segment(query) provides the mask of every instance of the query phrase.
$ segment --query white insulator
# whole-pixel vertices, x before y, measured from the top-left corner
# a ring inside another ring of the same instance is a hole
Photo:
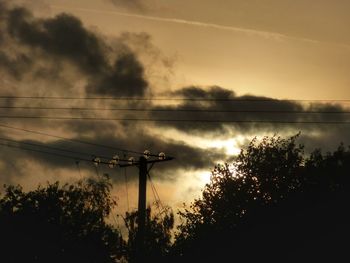
[[[164,152],[161,152],[161,154],[160,152],[158,156],[159,160],[165,160],[166,156]]]

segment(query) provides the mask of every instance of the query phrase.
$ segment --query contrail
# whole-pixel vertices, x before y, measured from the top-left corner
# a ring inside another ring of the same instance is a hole
[[[68,9],[85,12],[90,12],[102,14],[109,14],[121,16],[161,22],[181,24],[186,25],[209,28],[234,32],[243,34],[251,36],[257,36],[268,39],[272,39],[277,41],[290,40],[294,40],[306,42],[314,44],[323,44],[334,45],[345,48],[349,49],[350,45],[339,43],[326,42],[308,38],[302,38],[274,32],[259,30],[250,29],[238,27],[231,26],[227,26],[213,23],[207,23],[196,21],[188,20],[173,18],[167,18],[152,16],[121,12],[116,11],[102,10],[74,7],[67,7],[63,6],[51,5],[51,8],[63,10]]]
[[[180,19],[172,18],[166,18],[151,16],[127,13],[115,11],[100,10],[84,8],[68,7],[59,6],[55,5],[51,5],[51,8],[56,9],[64,10],[65,9],[69,9],[79,11],[87,12],[91,12],[103,14],[110,14],[122,16],[126,17],[130,17],[148,20],[155,21],[188,25],[212,28],[221,30],[232,31],[252,35],[256,35],[267,38],[272,38],[277,39],[288,38],[288,36],[282,34],[269,32],[265,31],[261,31],[236,27],[220,25],[219,24],[207,23],[196,21],[192,21]]]

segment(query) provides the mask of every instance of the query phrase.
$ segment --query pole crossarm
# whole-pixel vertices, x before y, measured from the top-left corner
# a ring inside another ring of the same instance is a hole
[[[165,159],[159,160],[151,160],[147,161],[147,164],[151,164],[163,162],[168,161],[174,160],[176,158],[170,157],[166,157]],[[140,162],[138,161],[136,162],[131,163],[133,164],[120,164],[119,167],[126,167],[135,166],[139,166]]]

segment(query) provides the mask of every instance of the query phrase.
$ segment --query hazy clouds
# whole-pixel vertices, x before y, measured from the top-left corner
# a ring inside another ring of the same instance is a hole
[[[5,71],[17,80],[28,78],[44,81],[52,77],[68,82],[74,81],[73,85],[85,80],[85,88],[87,93],[92,94],[126,96],[142,96],[146,91],[148,84],[144,77],[144,69],[133,52],[121,41],[112,44],[99,33],[86,29],[78,18],[67,14],[61,14],[53,18],[35,18],[28,9],[21,8],[12,8],[3,10],[4,24],[2,42],[3,48],[0,53],[0,70]]]
[[[272,133],[289,134],[301,131],[303,141],[310,147],[335,147],[341,141],[348,143],[349,127],[319,124],[293,124],[293,122],[310,122],[343,121],[348,120],[345,107],[338,104],[310,103],[275,99],[270,93],[265,96],[249,95],[238,95],[233,91],[235,87],[201,86],[179,87],[164,94],[171,100],[161,103],[155,100],[144,101],[54,100],[25,101],[17,100],[1,100],[2,106],[69,107],[66,111],[56,110],[34,110],[7,109],[5,114],[40,116],[93,117],[98,120],[12,120],[2,119],[13,126],[20,127],[103,145],[142,152],[147,149],[156,154],[161,151],[177,159],[158,168],[163,179],[175,179],[167,176],[181,169],[192,170],[210,170],[218,160],[222,161],[229,160],[233,156],[227,156],[225,147],[197,145],[195,141],[172,135],[169,131],[173,130],[197,138],[205,137],[209,140],[219,140],[234,139],[242,134],[249,140],[253,137]],[[5,6],[5,1],[0,1],[0,54],[1,94],[20,96],[53,96],[74,97],[105,96],[150,97],[158,91],[151,83],[147,72],[151,69],[156,72],[171,71],[172,61],[165,58],[152,42],[151,36],[146,33],[125,33],[113,38],[88,28],[76,17],[65,13],[49,18],[35,17],[28,9]],[[20,141],[18,145],[2,140],[2,142],[20,147],[59,153],[55,148],[79,152],[78,154],[63,152],[73,158],[67,159],[54,155],[24,151],[8,148],[2,148],[0,166],[4,181],[10,178],[14,183],[16,177],[24,177],[29,173],[34,174],[61,169],[77,174],[74,156],[90,160],[95,155],[107,160],[116,154],[128,157],[134,154],[108,148],[74,143],[62,139],[37,136],[26,132],[0,128],[1,138]],[[132,108],[140,111],[80,111],[68,110],[72,107],[109,108]],[[121,5],[135,9],[142,8],[141,1],[114,1],[116,5]],[[81,166],[83,171],[95,172],[92,162]],[[123,120],[128,119],[164,120],[161,122],[135,122]],[[122,121],[98,121],[99,118],[116,118]],[[212,120],[216,123],[198,122],[202,120]],[[184,98],[174,102],[170,98]],[[144,63],[143,57],[147,57],[149,63]],[[315,111],[311,114],[306,114],[302,111]],[[108,168],[102,167],[103,172],[108,172]],[[177,120],[188,120],[181,123]],[[44,147],[34,146],[35,143]],[[287,124],[278,122],[292,122]]]
[[[285,122],[291,122],[291,124],[301,122],[300,126],[309,131],[308,126],[312,128],[317,126],[317,123],[313,125],[307,124],[302,125],[302,122],[335,122],[344,121],[348,120],[348,116],[342,113],[347,110],[338,104],[316,103],[302,103],[302,101],[279,100],[274,98],[250,95],[238,96],[231,90],[216,86],[205,88],[193,86],[183,88],[176,91],[172,94],[175,97],[182,97],[184,100],[178,104],[167,106],[157,106],[154,108],[160,111],[153,114],[154,118],[172,120],[194,120],[198,121],[203,120],[203,123],[199,122],[163,122],[159,124],[183,130],[190,130],[199,132],[224,131],[227,125],[237,130],[248,132],[254,132],[258,130],[257,123],[262,130],[276,129],[280,131],[289,129]],[[217,121],[211,124],[210,121]],[[205,120],[210,120],[206,124]]]

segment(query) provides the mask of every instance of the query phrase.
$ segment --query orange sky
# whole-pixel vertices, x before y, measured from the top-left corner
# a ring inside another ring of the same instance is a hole
[[[105,43],[119,43],[121,39],[128,38],[127,44],[143,65],[145,77],[150,84],[146,92],[157,96],[174,95],[176,91],[184,91],[184,87],[195,86],[201,87],[191,92],[205,91],[211,96],[217,92],[232,91],[231,96],[248,94],[279,99],[308,99],[317,100],[350,99],[350,4],[348,0],[222,0],[218,1],[200,0],[26,0],[9,1],[0,0],[28,7],[38,17],[51,18],[62,12],[72,14],[80,19],[85,27]],[[170,205],[179,205],[198,196],[204,184],[208,182],[211,167],[226,157],[237,154],[241,146],[254,137],[273,134],[290,135],[302,130],[306,143],[310,141],[320,147],[334,145],[349,138],[348,126],[326,128],[319,126],[281,128],[276,126],[246,130],[241,127],[222,126],[219,130],[206,130],[205,124],[197,130],[187,129],[178,125],[162,126],[156,123],[142,126],[115,122],[104,124],[88,123],[85,127],[81,122],[71,123],[51,121],[11,120],[10,125],[73,138],[88,138],[96,142],[109,142],[133,149],[137,146],[142,151],[152,146],[158,151],[163,147],[176,152],[179,156],[169,170],[156,166],[154,170],[155,177],[163,175],[157,182],[160,194]],[[30,72],[21,79],[13,81],[4,69],[7,65],[0,64],[1,94],[28,95],[28,89],[32,95],[85,96],[84,86],[91,80],[89,74],[79,72],[79,67],[66,57],[60,60],[49,52],[38,58],[37,67],[48,65],[56,70],[52,63],[57,58],[57,81],[49,75],[46,79],[34,80]],[[48,180],[63,179],[70,180],[78,174],[75,163],[61,164],[58,160],[23,154],[16,155],[15,148],[1,152],[0,171],[11,176],[2,178],[2,182],[19,183],[29,188]],[[10,133],[6,130],[0,130],[2,135],[17,140],[30,140],[51,145],[71,146],[50,138],[18,132]],[[106,107],[106,103],[88,101],[69,105],[77,107]],[[346,110],[337,105],[311,105],[311,109],[334,110]],[[124,186],[117,186],[118,196],[122,201],[120,207],[126,209]],[[16,46],[3,46],[0,38],[0,52],[17,54]],[[83,175],[95,175],[95,170],[86,165],[82,167]],[[118,45],[106,46],[114,48],[105,59],[113,61]],[[303,108],[285,100],[281,105],[293,109]],[[133,190],[132,207],[136,206],[135,185],[132,181],[129,188]],[[20,51],[37,52],[35,48],[24,46]],[[116,117],[114,113],[108,112],[95,116]],[[195,153],[199,166],[191,166]],[[147,140],[136,145],[140,136],[146,136]],[[128,170],[136,179],[137,170]],[[62,114],[59,110],[47,114]],[[221,89],[209,88],[220,85]],[[158,108],[165,105],[151,105]],[[225,104],[215,106],[225,108]]]
[[[50,0],[48,4],[52,14],[62,11],[71,12],[78,16],[88,25],[108,35],[117,35],[124,31],[135,32],[148,32],[152,37],[153,43],[166,55],[174,59],[174,75],[168,86],[174,88],[192,84],[205,85],[218,85],[234,90],[239,94],[251,93],[279,98],[307,99],[334,99],[349,98],[350,49],[349,18],[347,10],[350,10],[350,3],[346,1],[292,1],[288,0],[282,1],[273,0],[263,1],[159,1],[140,1],[141,7],[110,4],[108,0],[100,1],[87,0],[81,1]]]

